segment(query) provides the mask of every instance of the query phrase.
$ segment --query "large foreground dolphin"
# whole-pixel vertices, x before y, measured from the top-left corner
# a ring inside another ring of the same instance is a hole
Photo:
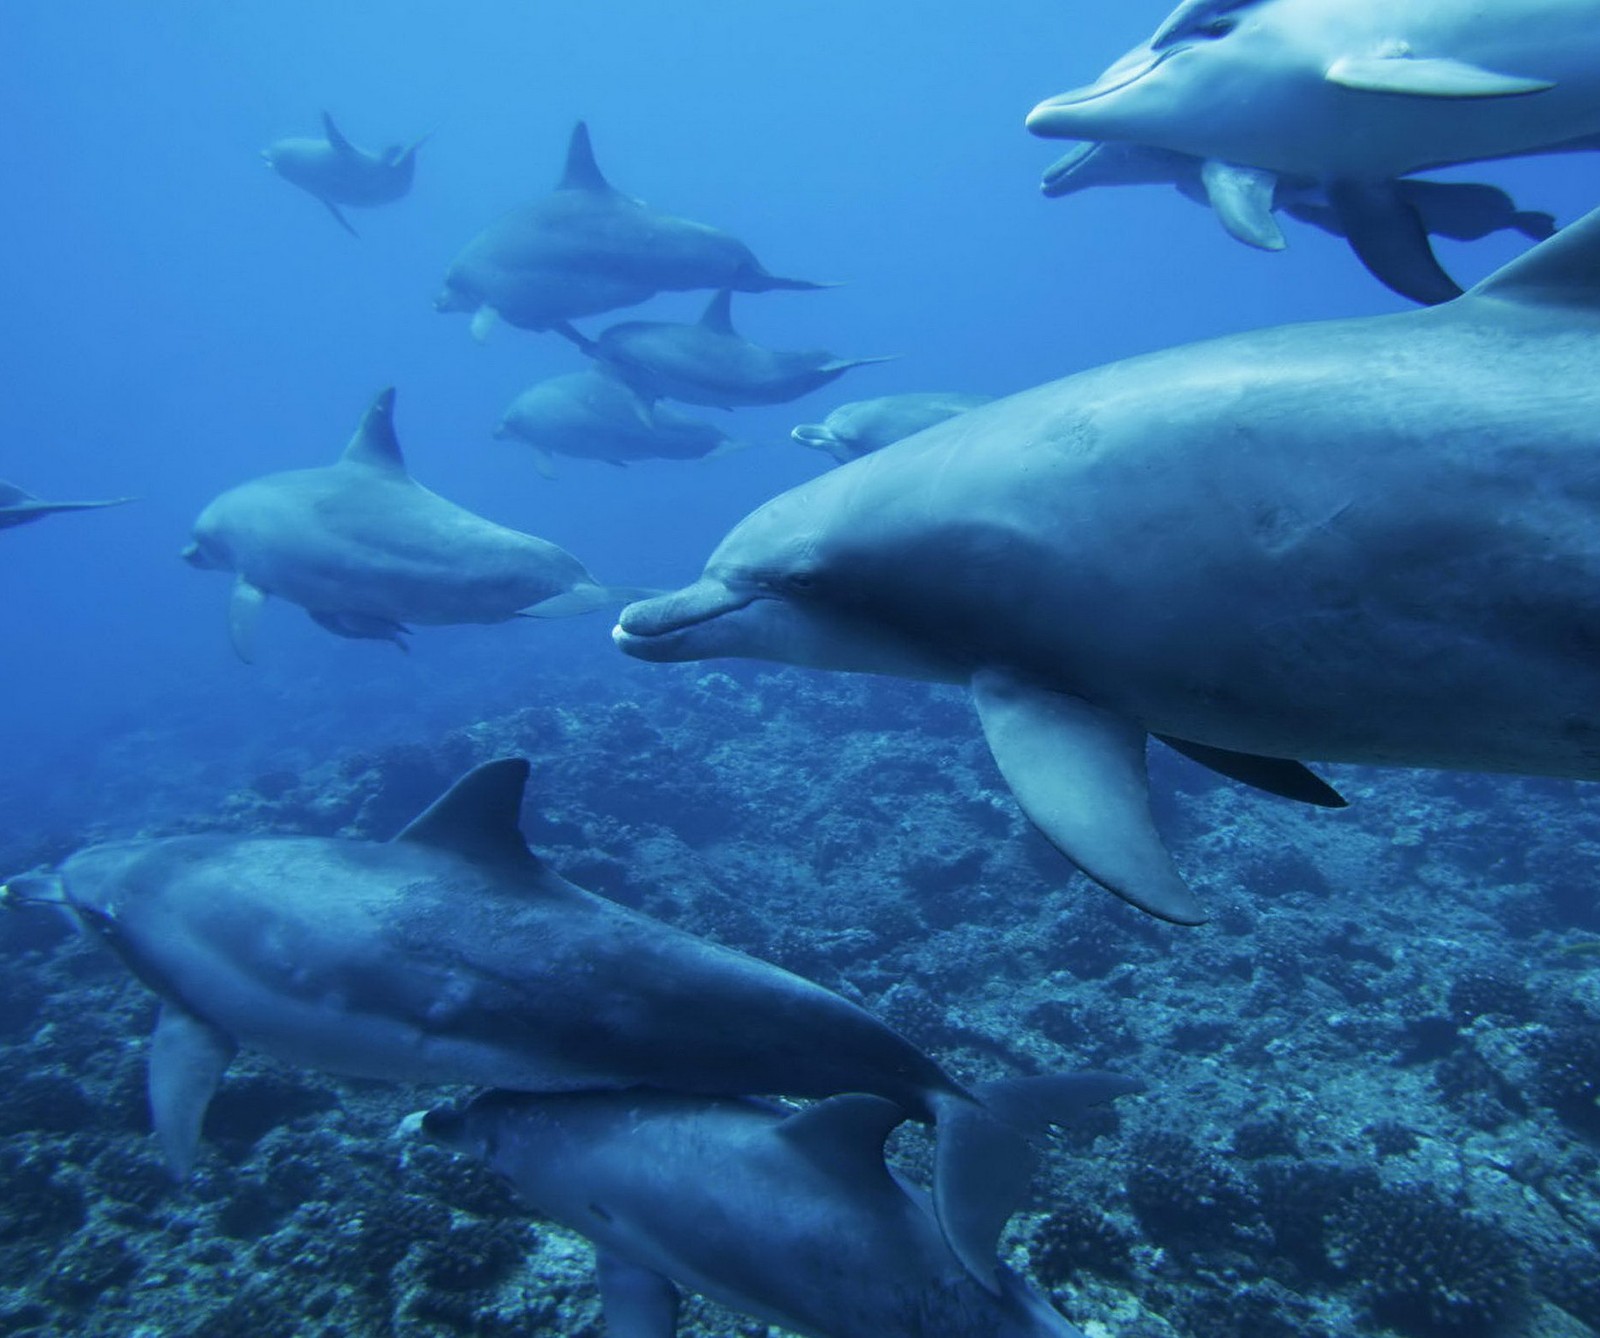
[[[908,392],[847,403],[831,411],[821,423],[796,425],[791,432],[792,439],[829,455],[839,464],[870,453],[987,402],[992,397],[948,392]]]
[[[539,473],[553,478],[552,453],[619,464],[646,459],[693,459],[733,447],[730,437],[720,427],[675,410],[672,406],[645,400],[608,368],[599,365],[542,381],[522,392],[504,413],[494,435],[524,442],[531,448]]]
[[[555,328],[571,318],[633,305],[663,291],[726,288],[749,292],[819,288],[827,285],[771,275],[741,241],[718,229],[662,213],[614,189],[596,166],[586,125],[580,122],[572,133],[564,173],[553,194],[497,220],[470,242],[450,266],[434,309],[472,314],[474,336],[484,338],[497,316],[518,327],[535,330]]]
[[[673,1338],[681,1286],[792,1333],[824,1338],[1084,1338],[1027,1285],[992,1261],[978,1278],[951,1252],[923,1195],[886,1166],[883,1147],[902,1114],[893,1103],[871,1095],[840,1095],[797,1113],[746,1100],[693,1097],[656,1091],[552,1096],[489,1093],[459,1111],[441,1107],[422,1116],[421,1131],[438,1143],[478,1159],[505,1178],[533,1209],[593,1241],[608,1334],[631,1338]],[[1083,1104],[1107,1100],[1139,1084],[1083,1074],[1076,1082]]]
[[[43,500],[13,484],[0,480],[0,530],[34,522],[51,514],[104,508],[123,504],[134,499],[124,498],[91,501],[55,502]]]
[[[416,152],[427,136],[406,145],[394,145],[377,154],[356,148],[343,134],[327,112],[322,113],[325,139],[291,138],[275,141],[262,151],[264,161],[283,178],[317,198],[341,226],[352,235],[358,235],[339,206],[371,207],[399,200],[410,191],[414,176]]]
[[[697,322],[629,321],[610,326],[592,341],[569,326],[562,332],[590,356],[611,367],[645,399],[668,398],[704,406],[727,408],[785,403],[825,386],[853,368],[891,360],[892,356],[843,359],[823,350],[772,350],[744,338],[734,328],[731,318],[731,291],[725,289],[714,296]]]
[[[1203,917],[1152,825],[1145,772],[1146,737],[1153,732],[1223,771],[1283,792],[1307,776],[1292,758],[1600,778],[1600,211],[1538,246],[1450,305],[1391,316],[1275,328],[1156,353],[1085,372],[971,412],[795,488],[748,516],[722,541],[696,585],[625,609],[614,637],[626,653],[661,662],[733,655],[970,683],[996,761],[1030,819],[1086,873],[1146,911],[1185,924]]]
[[[291,1064],[345,1075],[543,1091],[647,1086],[709,1094],[782,1094],[809,1098],[862,1090],[892,1101],[904,1117],[939,1121],[936,1190],[941,1218],[957,1253],[982,1265],[1033,1168],[1032,1136],[1078,1109],[1076,1088],[1058,1078],[1020,1079],[984,1100],[964,1089],[933,1060],[853,1003],[782,969],[674,929],[588,892],[559,877],[529,851],[517,823],[529,764],[508,758],[478,767],[388,843],[330,838],[187,836],[97,845],[70,856],[57,872],[13,878],[1,891],[11,902],[63,904],[164,1001],[150,1056],[149,1089],[155,1125],[169,1164],[181,1178],[193,1163],[204,1110],[237,1046],[253,1047]]]
[[[625,594],[598,585],[577,559],[552,543],[491,522],[421,487],[407,472],[393,425],[394,390],[380,393],[336,464],[268,475],[233,488],[210,503],[197,519],[184,559],[198,568],[236,572],[228,621],[232,644],[246,662],[252,658],[254,626],[268,594],[301,605],[318,624],[340,636],[402,642],[410,624],[496,623],[520,616],[566,616],[620,603]]]
[[[1356,253],[1384,280],[1424,303],[1446,300],[1460,292],[1432,257],[1425,231],[1396,181],[1410,173],[1453,164],[1593,146],[1600,129],[1600,27],[1593,0],[1410,0],[1184,0],[1150,40],[1112,65],[1094,84],[1042,102],[1028,117],[1029,128],[1043,136],[1149,145],[1198,157],[1236,210],[1262,212],[1279,176],[1322,184]]]

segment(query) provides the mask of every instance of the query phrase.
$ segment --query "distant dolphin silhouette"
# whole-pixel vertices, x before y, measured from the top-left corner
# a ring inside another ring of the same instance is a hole
[[[262,151],[262,157],[280,176],[319,199],[338,223],[353,236],[358,235],[339,206],[371,207],[396,201],[408,193],[413,183],[416,150],[428,139],[426,135],[406,146],[392,146],[377,154],[358,149],[342,134],[329,113],[322,114],[326,139],[289,138],[277,140]]]
[[[731,292],[725,289],[714,296],[697,323],[634,321],[612,325],[593,340],[566,326],[562,331],[590,356],[609,365],[646,399],[669,398],[692,404],[725,408],[776,404],[790,401],[823,387],[853,368],[894,360],[890,357],[841,358],[822,350],[778,351],[759,346],[738,334],[731,321]]]
[[[995,1240],[1035,1168],[1034,1138],[1052,1123],[1073,1120],[1083,1104],[1080,1080],[1044,1077],[968,1092],[928,1056],[852,1002],[785,970],[678,930],[572,885],[531,854],[517,825],[529,763],[505,758],[472,770],[390,842],[278,836],[183,836],[94,845],[69,856],[56,871],[13,877],[0,892],[10,905],[60,905],[164,1000],[149,1058],[150,1107],[168,1164],[181,1179],[193,1163],[205,1108],[238,1046],[255,1047],[285,1062],[346,1075],[546,1091],[644,1086],[709,1094],[780,1094],[808,1097],[865,1091],[892,1101],[903,1117],[937,1122],[935,1200],[951,1247],[980,1272],[993,1266]]]
[[[552,543],[490,522],[418,485],[407,472],[393,426],[394,390],[379,394],[339,460],[334,465],[267,475],[233,488],[208,504],[195,523],[193,541],[181,555],[196,568],[236,572],[228,625],[235,651],[248,662],[252,657],[254,626],[268,594],[299,604],[325,629],[349,638],[388,640],[401,646],[410,624],[498,623],[519,616],[564,616],[617,604],[627,593],[599,586],[576,558]]]
[[[105,508],[124,504],[135,499],[129,498],[71,502],[56,502],[44,501],[11,483],[0,480],[0,529],[10,528],[33,522],[51,514]]]
[[[1391,316],[1284,326],[1181,347],[1105,366],[982,407],[810,481],[757,509],[723,540],[694,586],[625,609],[614,635],[624,652],[656,662],[739,656],[969,684],[997,764],[1028,817],[1080,869],[1138,907],[1175,922],[1196,923],[1204,914],[1160,840],[1150,813],[1144,750],[1152,733],[1211,767],[1262,788],[1326,804],[1337,799],[1291,758],[1600,779],[1600,210],[1520,257],[1453,304]]]
[[[635,1091],[544,1096],[497,1092],[475,1098],[464,1110],[435,1109],[420,1117],[420,1132],[437,1143],[478,1160],[505,1179],[533,1210],[593,1240],[607,1334],[673,1338],[681,1286],[784,1330],[817,1338],[1084,1338],[1083,1334],[993,1257],[976,1274],[948,1247],[924,1194],[885,1165],[884,1141],[901,1118],[895,1103],[868,1094],[839,1095],[798,1112],[747,1100]],[[1087,1106],[1139,1089],[1140,1083],[1087,1073],[1051,1081]]]
[[[435,310],[471,313],[474,337],[484,338],[497,317],[526,330],[549,330],[572,318],[634,305],[660,292],[724,287],[746,292],[813,289],[829,285],[771,275],[744,244],[723,231],[659,212],[611,187],[596,164],[586,124],[579,122],[571,135],[564,174],[553,193],[497,220],[472,240],[449,267]]]
[[[1545,0],[1534,7],[1507,1],[1420,0],[1400,6],[1385,0],[1183,0],[1151,39],[1116,62],[1092,85],[1043,101],[1028,115],[1028,128],[1045,137],[1125,142],[1176,151],[1203,160],[1212,198],[1231,197],[1224,211],[1261,220],[1279,177],[1318,183],[1357,255],[1383,281],[1421,303],[1447,301],[1461,292],[1433,257],[1423,222],[1397,181],[1417,171],[1502,157],[1592,148],[1600,129],[1600,29],[1593,0]]]

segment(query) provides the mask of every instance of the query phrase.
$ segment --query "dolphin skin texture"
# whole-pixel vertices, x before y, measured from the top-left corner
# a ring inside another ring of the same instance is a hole
[[[1258,230],[1279,178],[1317,183],[1325,191],[1355,252],[1375,275],[1403,294],[1426,304],[1449,300],[1460,291],[1434,258],[1418,210],[1398,187],[1398,179],[1421,170],[1513,156],[1592,149],[1600,129],[1600,29],[1591,0],[1421,0],[1400,6],[1383,0],[1184,0],[1149,41],[1120,58],[1093,84],[1044,101],[1027,117],[1030,130],[1047,137],[1132,143],[1202,159],[1211,198],[1236,236]]]
[[[731,291],[725,289],[714,296],[697,323],[630,321],[611,326],[592,341],[569,327],[562,331],[588,355],[609,366],[645,399],[669,398],[698,405],[725,408],[779,404],[794,400],[832,382],[853,368],[893,360],[889,357],[844,359],[822,350],[778,351],[755,344],[738,334],[731,322]]]
[[[228,625],[234,648],[244,661],[252,659],[255,624],[267,595],[301,605],[321,626],[344,637],[387,640],[401,646],[410,624],[499,623],[518,616],[564,616],[620,603],[627,596],[598,585],[577,559],[553,543],[493,523],[427,490],[409,476],[393,429],[394,390],[381,392],[338,461],[330,466],[267,475],[224,492],[201,512],[183,556],[193,567],[236,572]]]
[[[497,220],[471,241],[450,266],[434,309],[471,314],[475,337],[484,338],[497,319],[530,330],[556,329],[569,319],[637,304],[661,292],[729,288],[745,292],[814,289],[828,285],[771,275],[742,242],[718,229],[662,213],[612,188],[596,164],[587,128],[581,121],[572,132],[564,174],[552,193]]]
[[[329,838],[188,836],[91,846],[69,857],[56,872],[21,876],[5,884],[5,901],[64,906],[163,999],[148,1072],[153,1120],[168,1164],[181,1180],[194,1162],[204,1110],[238,1046],[254,1048],[288,1064],[349,1076],[541,1091],[647,1086],[695,1093],[811,1097],[865,1091],[892,1101],[903,1117],[938,1122],[936,1190],[940,1219],[957,1253],[982,1265],[1035,1166],[1034,1140],[1049,1124],[1072,1118],[1082,1104],[1074,1080],[1044,1077],[970,1093],[919,1050],[853,1003],[782,969],[690,935],[592,894],[561,878],[530,852],[517,825],[529,764],[507,758],[476,768],[389,843]]]
[[[353,236],[358,235],[339,206],[373,207],[393,202],[408,194],[413,184],[416,152],[427,137],[375,153],[358,149],[344,136],[329,113],[323,112],[324,139],[291,138],[275,141],[262,151],[262,159],[281,177],[318,199],[342,227]]]
[[[832,411],[820,424],[799,425],[791,430],[791,439],[829,454],[839,464],[875,451],[989,401],[991,397],[945,392],[909,392],[844,404]]]
[[[947,1246],[923,1194],[885,1165],[883,1144],[901,1116],[894,1103],[866,1094],[839,1095],[796,1113],[753,1101],[658,1092],[586,1093],[542,1097],[496,1092],[479,1097],[463,1110],[436,1109],[421,1117],[421,1132],[443,1146],[480,1160],[510,1183],[533,1210],[586,1236],[594,1243],[607,1331],[636,1338],[673,1338],[681,1286],[770,1324],[813,1338],[1084,1338],[1080,1331],[994,1260],[976,1277]],[[1131,1086],[1081,1074],[1079,1094],[1084,1104],[1108,1100]]]
[[[506,411],[494,435],[523,442],[532,450],[539,473],[553,478],[552,454],[600,460],[619,465],[646,459],[692,459],[732,448],[731,438],[719,427],[682,413],[665,404],[650,404],[602,365],[544,380],[521,393]]]
[[[1151,733],[1229,776],[1310,802],[1339,802],[1292,758],[1600,779],[1600,270],[1600,211],[1531,250],[1452,304],[1394,315],[1282,327],[1167,350],[1079,374],[975,410],[784,493],[736,525],[687,589],[625,608],[613,637],[627,654],[660,662],[736,656],[970,684],[995,760],[1029,818],[1082,871],[1139,907],[1180,924],[1204,918],[1151,821],[1144,752]]]
[[[124,504],[135,499],[125,498],[92,501],[60,502],[45,501],[8,482],[0,480],[0,530],[34,522],[52,514],[105,508]]]

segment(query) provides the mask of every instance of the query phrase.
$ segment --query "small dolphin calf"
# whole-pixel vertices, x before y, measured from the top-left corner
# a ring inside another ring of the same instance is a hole
[[[617,604],[626,594],[599,586],[576,558],[552,543],[493,523],[424,489],[408,475],[393,426],[394,390],[381,392],[338,461],[330,466],[267,475],[231,489],[210,503],[200,514],[183,558],[197,568],[236,572],[228,624],[235,651],[248,662],[252,656],[254,628],[266,596],[275,595],[303,607],[318,624],[340,636],[402,642],[409,624],[497,623],[519,616],[563,616]]]
[[[1460,291],[1433,257],[1423,226],[1395,183],[1411,173],[1452,164],[1593,147],[1600,125],[1600,29],[1593,0],[1413,0],[1184,0],[1149,41],[1117,61],[1094,84],[1040,103],[1028,117],[1028,127],[1039,135],[1094,141],[1122,141],[1176,151],[1203,160],[1212,198],[1226,198],[1225,211],[1261,222],[1279,176],[1316,182],[1325,190],[1357,255],[1386,283],[1421,302],[1447,301]]]
[[[129,498],[72,502],[52,502],[43,500],[8,482],[0,480],[0,530],[34,522],[51,514],[104,508],[123,504],[135,499]]]
[[[952,393],[910,393],[898,394],[844,404],[832,411],[820,424],[799,425],[792,429],[791,439],[828,453],[839,464],[872,452],[989,401],[990,397]]]
[[[1398,315],[1282,327],[1178,348],[1094,369],[973,411],[806,483],[753,512],[724,539],[694,586],[625,609],[614,635],[624,652],[658,662],[740,656],[970,684],[989,745],[1025,813],[1082,870],[1145,911],[1185,924],[1203,917],[1150,820],[1145,745],[1152,733],[1227,775],[1314,802],[1338,802],[1292,758],[1600,778],[1600,302],[1600,211],[1533,249],[1452,304]]]
[[[345,231],[358,235],[339,206],[371,207],[393,202],[408,194],[413,183],[416,152],[427,136],[406,145],[392,146],[376,154],[357,149],[341,132],[329,113],[323,112],[325,139],[291,138],[276,141],[261,152],[266,163],[283,178],[319,199]]]
[[[646,458],[693,459],[732,447],[731,439],[719,427],[641,398],[622,379],[601,365],[543,381],[523,392],[507,409],[494,435],[526,442],[533,450],[537,468],[545,477],[553,477],[552,453],[604,461],[619,465]]]
[[[552,195],[498,219],[474,239],[451,264],[435,305],[437,311],[471,313],[474,336],[483,339],[497,318],[530,331],[557,328],[568,319],[637,304],[662,291],[726,288],[747,292],[814,289],[828,285],[771,275],[744,244],[723,231],[656,211],[612,188],[595,162],[587,127],[580,121],[571,135],[564,174]]]
[[[619,1338],[673,1338],[680,1286],[792,1333],[818,1338],[1081,1338],[1082,1334],[1022,1281],[991,1260],[983,1278],[975,1277],[946,1244],[924,1196],[884,1164],[883,1144],[901,1116],[894,1103],[869,1095],[840,1095],[796,1113],[751,1101],[641,1092],[532,1096],[497,1092],[478,1097],[463,1111],[439,1108],[422,1116],[421,1131],[432,1140],[481,1161],[508,1181],[532,1209],[594,1242],[607,1332]],[[1083,1105],[1138,1089],[1137,1083],[1084,1074],[1078,1081]]]
[[[592,357],[611,366],[642,396],[652,399],[664,397],[705,406],[727,408],[785,403],[820,388],[853,368],[893,360],[885,357],[843,359],[821,350],[775,351],[753,343],[736,333],[731,320],[731,292],[723,289],[711,301],[697,324],[634,320],[609,327],[594,341],[569,328],[563,332]]]
[[[891,1100],[905,1118],[939,1121],[936,1186],[940,1217],[956,1251],[982,1263],[1034,1166],[1033,1136],[1079,1109],[1078,1087],[1047,1076],[970,1094],[926,1055],[854,1004],[789,972],[670,927],[583,890],[555,874],[529,851],[517,824],[529,764],[509,758],[473,770],[390,842],[284,837],[187,836],[96,845],[70,856],[57,872],[13,878],[2,891],[10,902],[63,904],[164,1001],[149,1061],[153,1118],[168,1162],[181,1179],[193,1162],[204,1110],[236,1047],[255,1047],[287,1063],[346,1075],[542,1091],[647,1086],[709,1094],[782,1094],[809,1098],[862,1090]]]

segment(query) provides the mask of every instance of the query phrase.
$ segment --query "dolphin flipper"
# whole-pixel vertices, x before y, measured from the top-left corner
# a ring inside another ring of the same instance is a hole
[[[982,727],[1001,772],[1027,816],[1056,848],[1090,877],[1145,912],[1178,924],[1199,924],[1206,918],[1163,845],[1150,811],[1145,755],[1146,734],[1139,726],[1079,698],[1035,687],[996,670],[979,670],[970,682]]]
[[[1556,86],[1551,81],[1504,74],[1466,62],[1447,58],[1417,58],[1409,56],[1344,56],[1330,64],[1325,75],[1326,81],[1351,90],[1384,94],[1449,99],[1471,99],[1525,96],[1546,91]]]
[[[596,1277],[601,1296],[607,1338],[673,1338],[676,1330],[680,1296],[675,1284],[662,1275],[626,1260],[609,1251],[596,1250]]]
[[[326,208],[340,226],[353,237],[359,238],[360,235],[335,203],[325,198],[319,197]]]
[[[1262,250],[1275,251],[1286,249],[1286,240],[1273,212],[1278,181],[1277,174],[1266,170],[1240,166],[1216,160],[1207,160],[1202,167],[1201,178],[1213,210],[1227,232],[1237,240]]]
[[[486,341],[499,319],[499,312],[494,308],[486,304],[477,308],[472,315],[469,327],[471,336],[475,342],[482,344]]]
[[[1327,194],[1341,227],[1356,254],[1369,271],[1394,292],[1424,305],[1436,305],[1460,297],[1462,290],[1436,260],[1421,214],[1392,181],[1375,183],[1344,180],[1328,183]]]
[[[148,1098],[153,1123],[169,1171],[180,1184],[188,1178],[196,1157],[204,1115],[221,1078],[238,1048],[232,1037],[168,1000],[162,1003],[150,1049],[148,1073]]]
[[[1298,761],[1253,755],[1199,744],[1165,735],[1155,735],[1161,742],[1191,760],[1221,775],[1271,794],[1320,807],[1339,808],[1348,806],[1348,802],[1330,785]]]
[[[261,612],[267,597],[263,590],[239,575],[231,589],[228,617],[228,629],[231,646],[244,663],[253,663],[255,634]]]

